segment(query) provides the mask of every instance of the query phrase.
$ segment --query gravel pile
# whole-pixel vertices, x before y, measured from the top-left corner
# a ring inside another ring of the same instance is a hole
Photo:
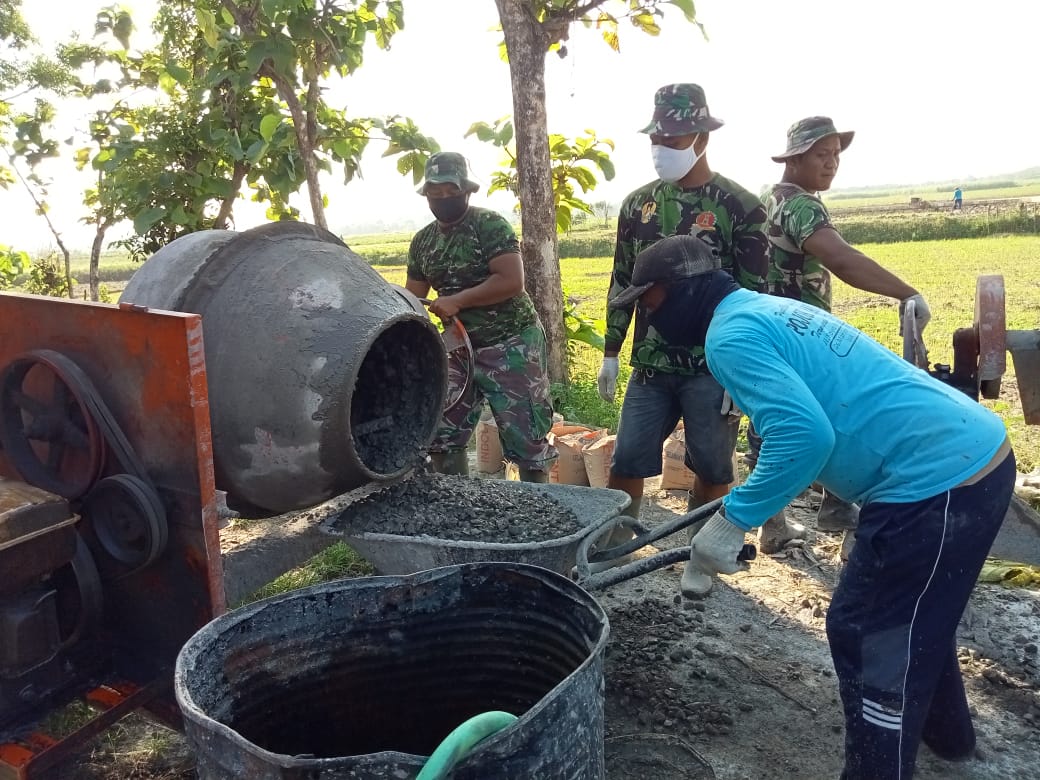
[[[392,486],[347,508],[335,525],[335,529],[353,533],[370,532],[491,543],[511,543],[518,544],[547,541],[571,535],[584,527],[571,510],[549,496],[507,482],[423,473]]]

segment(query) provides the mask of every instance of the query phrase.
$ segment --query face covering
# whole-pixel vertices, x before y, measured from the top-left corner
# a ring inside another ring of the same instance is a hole
[[[708,327],[718,303],[727,295],[739,287],[727,272],[719,270],[674,282],[669,285],[667,296],[658,308],[648,316],[648,322],[669,345],[691,347],[704,345]]]
[[[465,193],[447,198],[428,199],[429,208],[437,220],[443,223],[453,223],[459,220],[466,212],[468,205],[468,197]]]
[[[696,164],[703,155],[703,150],[699,155],[695,150],[695,143],[691,143],[687,149],[673,149],[669,147],[655,144],[651,146],[651,152],[656,172],[661,180],[667,182],[675,182],[683,178]]]

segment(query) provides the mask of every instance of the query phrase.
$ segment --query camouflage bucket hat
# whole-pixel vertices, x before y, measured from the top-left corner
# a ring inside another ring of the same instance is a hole
[[[425,164],[425,180],[417,190],[420,195],[426,195],[427,184],[446,183],[454,184],[464,193],[473,193],[479,189],[479,185],[468,178],[467,165],[465,158],[460,153],[450,152],[439,152],[432,155]]]
[[[659,88],[655,94],[653,120],[639,132],[656,135],[675,136],[710,132],[724,125],[723,121],[711,116],[707,104],[703,89],[698,84],[673,84]]]
[[[655,283],[669,282],[701,275],[721,268],[720,258],[709,244],[698,238],[688,235],[677,235],[660,240],[638,254],[634,264],[631,285],[609,301],[609,308],[620,308],[630,306]]]
[[[785,152],[770,158],[776,162],[785,162],[789,158],[808,151],[818,140],[833,135],[838,135],[840,140],[840,147],[843,152],[851,143],[854,135],[854,131],[838,132],[831,118],[822,116],[815,116],[800,120],[792,125],[787,132],[787,148]]]

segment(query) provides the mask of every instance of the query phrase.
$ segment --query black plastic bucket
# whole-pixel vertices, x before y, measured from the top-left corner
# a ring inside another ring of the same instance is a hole
[[[454,769],[453,780],[500,778],[562,778],[600,780],[604,777],[603,708],[603,651],[609,630],[605,612],[589,594],[565,577],[538,567],[512,563],[473,563],[434,569],[407,576],[371,577],[325,583],[259,602],[213,620],[186,643],[176,660],[175,691],[201,780],[292,778],[323,780],[346,778],[414,778],[440,741],[462,722],[484,711],[503,710],[519,717],[513,725],[485,740]]]

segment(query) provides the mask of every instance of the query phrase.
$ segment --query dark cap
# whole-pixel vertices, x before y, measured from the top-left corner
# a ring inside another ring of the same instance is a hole
[[[657,90],[654,101],[655,105],[652,122],[640,131],[651,135],[676,136],[710,132],[724,125],[722,121],[710,115],[704,92],[700,85],[689,83],[667,85]]]
[[[854,135],[854,131],[838,132],[831,118],[822,116],[815,116],[800,120],[792,125],[787,131],[787,148],[784,153],[771,157],[774,162],[785,162],[789,158],[806,152],[820,139],[833,135],[839,135],[840,148],[843,152],[850,144]]]
[[[453,152],[439,152],[434,154],[427,160],[425,168],[425,180],[417,190],[420,195],[426,195],[426,188],[428,184],[441,183],[453,183],[464,193],[473,193],[479,189],[479,185],[468,178],[466,159],[461,154]]]
[[[708,273],[721,268],[721,261],[712,247],[701,239],[688,235],[678,235],[662,239],[638,254],[635,260],[631,285],[609,301],[610,308],[628,307],[654,284],[675,281]]]

